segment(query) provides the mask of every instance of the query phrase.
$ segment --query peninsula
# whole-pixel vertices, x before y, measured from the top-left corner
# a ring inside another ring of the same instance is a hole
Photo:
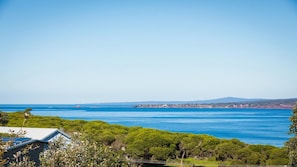
[[[172,103],[152,104],[139,104],[134,107],[139,108],[251,108],[272,109],[292,109],[295,105],[297,101],[297,98],[291,98],[289,99],[278,99],[268,100],[264,99],[256,100],[249,100],[243,101],[245,100],[230,102],[212,102],[210,101],[206,103],[197,102],[197,103],[193,102],[183,103]]]

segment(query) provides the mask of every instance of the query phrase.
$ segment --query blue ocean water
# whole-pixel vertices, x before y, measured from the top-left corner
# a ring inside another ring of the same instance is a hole
[[[158,109],[148,108],[134,108],[130,106],[109,106],[87,105],[80,106],[72,105],[0,105],[0,110],[9,112],[23,110],[26,108],[30,108],[34,109],[30,112],[34,115],[49,116],[58,116],[62,118],[71,120],[80,119],[89,121],[94,120],[101,120],[113,124],[118,124],[128,126],[139,126],[175,132],[182,132],[198,134],[206,134],[221,138],[237,138],[244,142],[252,144],[267,144],[277,146],[281,146],[291,137],[287,134],[290,123],[289,118],[291,114],[291,110],[287,109],[204,109],[182,108],[162,108]]]

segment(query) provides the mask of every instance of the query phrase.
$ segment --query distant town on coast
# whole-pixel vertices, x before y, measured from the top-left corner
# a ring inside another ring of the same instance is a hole
[[[219,99],[206,101],[180,102],[181,103],[177,102],[160,103],[156,102],[152,104],[139,104],[134,107],[138,108],[253,108],[274,109],[291,109],[296,105],[297,99],[297,98],[283,99],[253,99],[231,98],[221,98],[223,99]]]

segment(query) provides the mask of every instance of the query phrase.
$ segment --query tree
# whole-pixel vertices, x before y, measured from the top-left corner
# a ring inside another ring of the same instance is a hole
[[[8,114],[4,112],[0,111],[0,122],[1,126],[5,126],[9,121]]]
[[[233,139],[229,140],[222,140],[221,143],[216,146],[216,160],[219,161],[229,161],[233,163],[239,163],[237,162],[236,162],[238,158],[238,154],[239,150],[245,147],[245,144],[240,141],[237,139]]]
[[[147,129],[141,128],[142,129],[137,129],[132,132],[130,132],[127,136],[125,141],[127,145],[127,152],[129,156],[135,159],[144,159],[149,160],[152,158],[162,160],[166,159],[170,157],[174,154],[175,147],[173,144],[172,135],[169,133],[151,129]],[[170,156],[166,158],[165,157],[160,155],[161,153],[159,152],[163,152],[164,154]]]
[[[204,139],[197,135],[185,135],[181,140],[179,146],[180,151],[181,149],[181,157],[180,166],[183,166],[183,162],[184,158],[188,157],[189,155],[194,153],[197,149],[198,150],[201,145]]]
[[[297,165],[297,103],[296,105],[292,111],[292,116],[288,119],[292,122],[291,123],[289,130],[289,134],[293,134],[294,136],[290,139],[289,140],[286,144],[287,148],[288,148],[289,158],[290,160],[289,165],[296,167]]]
[[[272,150],[269,156],[269,160],[267,162],[268,165],[285,165],[289,163],[288,155],[286,154],[287,152],[288,151],[284,148],[276,148]]]
[[[290,134],[294,134],[294,137],[297,137],[297,103],[295,107],[292,111],[292,115],[289,119],[291,122],[289,133]]]

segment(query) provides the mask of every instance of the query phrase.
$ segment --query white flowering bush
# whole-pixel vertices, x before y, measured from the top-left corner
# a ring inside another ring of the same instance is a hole
[[[48,149],[41,154],[40,159],[41,163],[40,166],[45,167],[94,167],[123,167],[127,166],[126,160],[123,155],[119,152],[114,151],[110,148],[106,146],[84,140],[73,139],[70,143],[65,143],[64,141],[58,140],[52,143],[50,143]]]
[[[28,147],[21,151],[19,151],[15,154],[14,155],[14,160],[9,163],[9,167],[36,167],[35,162],[31,161],[29,156],[28,155],[29,152],[32,146],[32,145]]]

